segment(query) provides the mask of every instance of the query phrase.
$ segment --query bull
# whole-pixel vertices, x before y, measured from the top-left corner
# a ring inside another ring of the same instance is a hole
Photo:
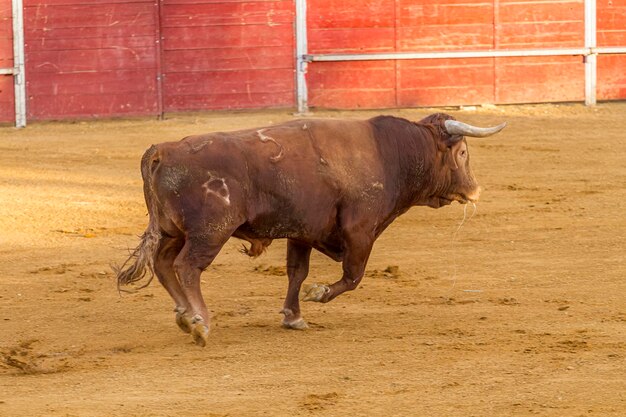
[[[390,116],[380,116],[367,120],[334,120],[312,119],[296,120],[263,128],[199,135],[151,146],[142,157],[141,168],[144,195],[149,215],[149,223],[137,247],[123,265],[115,270],[119,286],[132,284],[149,275],[147,286],[155,275],[175,302],[176,323],[182,330],[191,334],[196,344],[206,346],[209,332],[209,315],[200,289],[200,275],[212,262],[222,247],[231,236],[251,243],[244,251],[250,256],[259,256],[274,239],[286,238],[288,287],[283,309],[282,326],[292,329],[307,328],[300,309],[300,287],[308,275],[310,254],[315,249],[342,264],[343,276],[333,284],[314,284],[302,300],[326,303],[346,291],[355,289],[362,279],[374,241],[399,216],[413,206],[441,207],[456,201],[462,204],[477,201],[481,191],[471,170],[466,136],[485,137],[500,132],[507,123],[488,128],[475,127],[455,120],[449,115],[437,113],[416,122]]]

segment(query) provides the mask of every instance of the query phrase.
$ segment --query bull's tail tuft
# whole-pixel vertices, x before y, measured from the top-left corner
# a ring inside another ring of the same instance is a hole
[[[146,230],[141,237],[140,243],[132,252],[125,262],[120,266],[112,266],[117,278],[117,285],[119,292],[121,286],[130,285],[142,279],[149,273],[149,278],[147,283],[135,289],[139,290],[146,287],[151,283],[155,273],[154,268],[154,259],[160,244],[161,236],[157,215],[156,199],[152,187],[152,175],[156,166],[159,163],[156,146],[152,146],[145,153],[141,162],[141,169],[144,185],[144,193],[149,215],[149,224]]]
[[[158,231],[153,230],[149,227],[141,237],[140,243],[132,252],[125,262],[120,266],[114,266],[113,269],[116,274],[118,290],[122,291],[120,287],[132,284],[142,279],[148,274],[150,275],[148,281],[143,285],[136,289],[141,289],[147,287],[151,282],[154,276],[154,258],[160,242],[161,235]]]

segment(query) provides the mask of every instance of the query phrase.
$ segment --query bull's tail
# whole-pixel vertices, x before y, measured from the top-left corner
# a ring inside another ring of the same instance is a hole
[[[149,274],[148,282],[137,289],[148,287],[154,276],[154,259],[160,244],[161,236],[158,219],[157,208],[157,203],[152,186],[153,183],[152,178],[154,170],[158,162],[157,147],[151,146],[143,155],[141,163],[141,170],[144,186],[144,194],[149,216],[149,223],[147,228],[141,237],[141,241],[122,265],[113,267],[117,277],[117,285],[119,291],[121,286],[132,284],[142,279]]]

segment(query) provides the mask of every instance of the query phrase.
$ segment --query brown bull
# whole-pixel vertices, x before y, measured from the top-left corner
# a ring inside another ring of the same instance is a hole
[[[289,284],[283,310],[285,327],[299,329],[308,327],[301,315],[299,301],[300,288],[308,273],[310,253],[313,248],[342,263],[343,277],[332,285],[314,285],[303,300],[328,302],[347,290],[354,290],[362,279],[374,241],[394,219],[416,204],[436,208],[458,201],[463,204],[478,200],[480,190],[470,169],[468,149],[464,136],[484,137],[499,132],[506,124],[491,128],[478,128],[456,121],[446,114],[434,114],[416,123],[396,117],[382,116],[363,121],[345,120],[297,120],[265,128],[187,137],[180,141],[154,145],[145,152],[141,164],[145,198],[149,213],[149,224],[136,250],[117,273],[118,285],[131,284],[148,274],[156,276],[174,300],[177,324],[192,335],[197,344],[204,346],[208,337],[209,316],[200,290],[200,275],[211,263],[227,240],[232,236],[248,241],[252,246],[245,252],[251,256],[259,256],[273,239],[287,238],[287,269]]]

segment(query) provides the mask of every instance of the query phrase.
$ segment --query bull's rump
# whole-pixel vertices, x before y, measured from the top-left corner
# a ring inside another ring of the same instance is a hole
[[[188,137],[179,142],[158,144],[158,167],[154,171],[153,184],[159,204],[181,231],[208,222],[221,222],[225,216],[240,222],[247,235],[255,237],[277,238],[288,237],[310,241],[323,241],[336,233],[337,214],[342,205],[359,203],[362,199],[371,199],[384,188],[383,172],[376,142],[368,122],[339,120],[299,120],[264,128]]]

